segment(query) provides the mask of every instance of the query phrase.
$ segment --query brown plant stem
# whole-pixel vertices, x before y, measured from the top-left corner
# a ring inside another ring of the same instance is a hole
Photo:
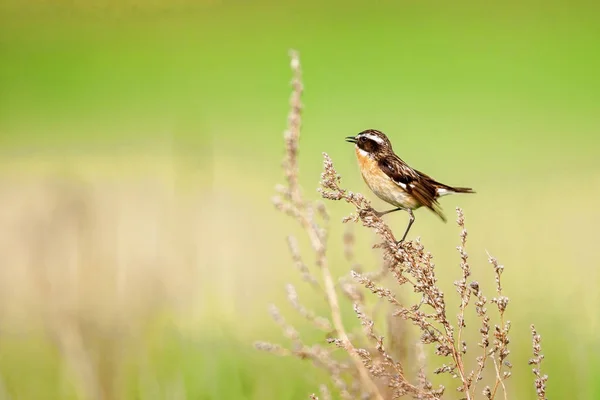
[[[298,181],[297,151],[301,125],[301,114],[302,110],[301,97],[303,90],[302,77],[298,52],[292,50],[290,53],[293,76],[292,85],[293,89],[290,101],[290,112],[288,116],[288,128],[285,133],[286,143],[286,159],[284,163],[286,172],[286,178],[288,185],[287,192],[292,208],[292,212],[308,236],[312,248],[316,255],[316,263],[321,272],[327,301],[330,308],[332,321],[335,331],[343,344],[344,349],[348,352],[352,359],[363,383],[377,400],[383,400],[378,388],[368,372],[356,350],[352,344],[344,327],[334,282],[327,262],[325,240],[326,234],[314,221],[314,211],[310,205],[303,200]]]

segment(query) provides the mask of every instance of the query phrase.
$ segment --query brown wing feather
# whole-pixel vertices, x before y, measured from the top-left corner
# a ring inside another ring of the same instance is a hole
[[[413,169],[398,157],[392,154],[386,156],[379,160],[379,165],[386,175],[403,188],[421,204],[434,212],[445,222],[446,219],[437,200],[438,195],[436,181],[425,174]]]

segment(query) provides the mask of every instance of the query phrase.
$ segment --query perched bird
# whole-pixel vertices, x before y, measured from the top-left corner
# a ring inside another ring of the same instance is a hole
[[[404,241],[415,219],[412,211],[424,206],[435,212],[445,223],[446,219],[438,203],[438,197],[454,193],[475,193],[471,188],[461,187],[452,187],[436,181],[427,175],[410,167],[394,153],[391,142],[383,132],[372,129],[367,129],[354,136],[346,137],[347,141],[355,144],[355,150],[362,176],[367,185],[378,197],[397,208],[382,212],[375,212],[379,216],[403,209],[409,213],[410,221],[400,242]]]

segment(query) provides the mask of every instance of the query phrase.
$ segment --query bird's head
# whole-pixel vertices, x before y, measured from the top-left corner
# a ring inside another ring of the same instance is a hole
[[[380,131],[372,129],[368,129],[361,132],[355,136],[346,137],[346,141],[355,144],[357,148],[371,156],[375,156],[379,154],[386,153],[392,150],[392,144],[384,133]]]

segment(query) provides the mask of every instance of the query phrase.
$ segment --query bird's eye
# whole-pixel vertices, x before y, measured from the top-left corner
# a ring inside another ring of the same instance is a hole
[[[365,138],[364,136],[360,136],[358,139],[359,142],[363,143],[365,142]]]

